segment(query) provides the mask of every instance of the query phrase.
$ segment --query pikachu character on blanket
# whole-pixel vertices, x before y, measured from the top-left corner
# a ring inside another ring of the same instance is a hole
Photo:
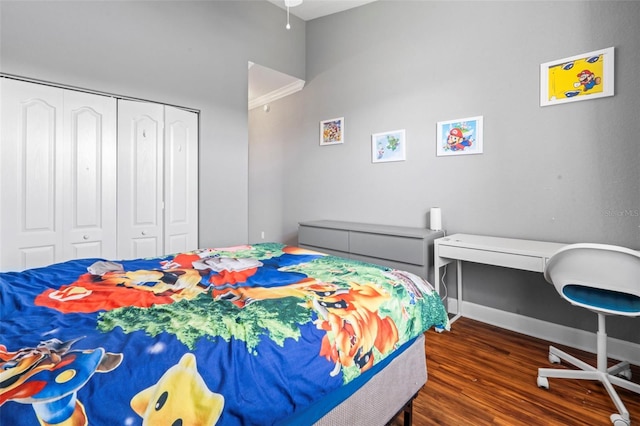
[[[177,364],[167,370],[156,384],[140,392],[133,397],[130,403],[133,410],[143,418],[143,426],[162,424],[179,424],[185,426],[206,426],[215,425],[222,413],[224,405],[224,397],[209,390],[197,370],[195,355],[186,352]]]

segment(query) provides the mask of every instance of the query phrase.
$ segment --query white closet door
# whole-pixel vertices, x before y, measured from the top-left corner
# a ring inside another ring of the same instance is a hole
[[[73,91],[64,91],[64,98],[64,139],[65,145],[64,172],[64,259],[99,257],[114,259],[116,254],[116,100],[112,98]]]
[[[118,100],[118,189],[117,200],[118,218],[117,257],[124,258],[154,257],[163,254],[163,105],[150,103]]]
[[[165,254],[175,253],[193,250],[198,248],[198,117],[195,113],[172,107],[165,106],[165,174],[164,178],[165,186]]]
[[[0,145],[0,201],[1,205],[0,228],[0,239],[1,251],[0,266],[2,270],[19,270],[51,264],[62,258],[62,205],[61,201],[62,187],[62,159],[66,154],[61,147],[63,124],[63,93],[61,89],[1,78],[1,97],[2,125]]]

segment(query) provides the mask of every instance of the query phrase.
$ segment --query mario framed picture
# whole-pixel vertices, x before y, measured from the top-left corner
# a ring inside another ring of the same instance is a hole
[[[448,156],[472,154],[479,154],[483,153],[483,116],[477,116],[471,117],[439,122],[437,124],[437,156]]]
[[[566,58],[540,64],[540,105],[545,106],[578,101],[600,98],[614,95],[614,47],[585,53]]]

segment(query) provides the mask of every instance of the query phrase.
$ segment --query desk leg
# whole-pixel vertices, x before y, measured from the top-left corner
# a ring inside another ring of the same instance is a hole
[[[457,284],[457,312],[455,316],[450,320],[450,325],[462,316],[462,260],[456,260]]]

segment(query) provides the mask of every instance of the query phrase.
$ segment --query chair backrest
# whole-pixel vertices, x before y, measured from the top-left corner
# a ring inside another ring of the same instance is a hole
[[[554,285],[559,294],[572,304],[603,313],[630,316],[640,316],[640,251],[618,246],[600,244],[583,243],[568,245],[556,252],[547,262],[544,273],[545,279]]]

